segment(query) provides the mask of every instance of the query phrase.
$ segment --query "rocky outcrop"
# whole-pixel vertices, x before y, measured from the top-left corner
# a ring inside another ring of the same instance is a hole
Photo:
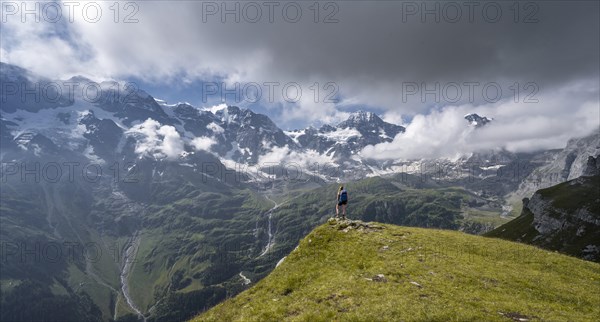
[[[364,222],[360,220],[342,220],[334,218],[330,218],[328,221],[329,224],[339,230],[341,230],[346,233],[352,230],[354,230],[367,233],[377,231],[384,229],[384,227],[375,223],[370,223]]]
[[[571,229],[579,231],[583,231],[582,225],[591,225],[600,230],[600,216],[594,214],[589,210],[585,208],[576,209],[575,211],[561,209],[554,206],[552,200],[545,199],[537,192],[530,201],[527,207],[534,215],[534,219],[533,223],[536,230],[541,234],[551,234],[562,230]]]
[[[524,198],[523,203],[523,210],[521,216],[491,232],[489,236],[508,239],[536,245],[544,248],[558,251],[593,261],[600,261],[600,175],[594,176],[582,176],[576,179],[545,189],[539,190],[530,199]]]

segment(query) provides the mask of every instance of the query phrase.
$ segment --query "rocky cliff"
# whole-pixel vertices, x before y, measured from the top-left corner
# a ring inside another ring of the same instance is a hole
[[[519,199],[530,196],[537,190],[547,188],[563,182],[577,178],[583,175],[588,167],[591,172],[585,174],[588,175],[596,173],[597,169],[596,161],[600,154],[600,133],[596,132],[586,137],[573,139],[567,143],[566,147],[555,156],[553,161],[548,164],[533,170],[533,172],[526,177],[520,185],[518,190],[513,195]],[[594,160],[590,161],[591,156]]]
[[[546,189],[539,190],[530,199],[524,198],[523,203],[523,211],[519,217],[487,234],[489,236],[518,241],[561,252],[594,261],[600,261],[600,175],[593,176],[583,176]],[[583,173],[597,172],[597,167],[586,167]]]

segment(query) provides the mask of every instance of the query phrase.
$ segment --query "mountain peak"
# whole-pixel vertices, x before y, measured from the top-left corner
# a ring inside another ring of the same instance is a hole
[[[363,122],[370,122],[374,121],[381,120],[376,114],[371,112],[360,110],[361,111],[352,112],[346,121]]]
[[[360,110],[361,111],[352,112],[346,120],[338,124],[338,127],[343,128],[352,127],[356,127],[365,124],[375,123],[379,124],[384,123],[382,119],[374,113]]]
[[[483,117],[475,113],[471,113],[464,116],[464,117],[469,123],[477,128],[484,126],[489,123],[494,119],[483,116]]]

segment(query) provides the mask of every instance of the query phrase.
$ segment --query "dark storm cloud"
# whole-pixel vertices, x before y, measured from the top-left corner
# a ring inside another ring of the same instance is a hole
[[[482,12],[483,1],[473,8],[473,20],[468,17],[466,2],[456,2],[463,11],[458,23],[451,23],[444,17],[449,15],[440,10],[440,23],[436,23],[433,14],[426,15],[423,23],[420,14],[406,16],[407,2],[363,1],[359,2],[339,2],[338,24],[313,23],[309,18],[295,24],[282,22],[272,24],[216,23],[220,18],[208,17],[208,24],[199,23],[196,29],[210,29],[209,38],[212,42],[224,41],[237,51],[263,48],[272,54],[274,68],[303,79],[316,73],[337,79],[361,78],[393,81],[398,79],[429,80],[459,80],[530,79],[552,83],[579,76],[588,77],[598,73],[598,50],[599,29],[598,2],[588,1],[571,2],[565,1],[537,2],[537,9],[524,9],[521,4],[519,22],[515,22],[514,2],[496,2],[503,11],[498,22],[489,22],[495,15]],[[444,2],[427,2],[428,9],[437,3],[443,8]],[[197,4],[193,12],[202,12],[201,5]]]
[[[136,24],[115,23],[108,17],[112,12],[105,6],[103,20],[98,23],[87,23],[81,19],[71,24],[74,34],[80,36],[80,43],[94,47],[98,60],[82,61],[69,69],[84,67],[100,73],[108,71],[111,76],[138,76],[158,79],[187,70],[193,78],[197,72],[225,75],[239,74],[237,78],[249,81],[259,81],[264,78],[283,79],[304,82],[311,78],[340,82],[354,91],[374,85],[389,86],[404,81],[482,81],[507,80],[539,82],[548,87],[572,79],[597,76],[599,67],[599,5],[598,1],[499,2],[414,2],[374,1],[336,2],[328,7],[323,3],[319,6],[318,23],[314,23],[315,11],[308,3],[294,2],[303,11],[298,23],[285,21],[295,14],[288,2],[276,2],[270,7],[261,2],[254,2],[262,14],[256,23],[247,22],[255,17],[255,8],[243,2],[157,2],[139,3]],[[8,29],[3,35],[10,45],[3,48],[10,59],[27,65],[27,57],[20,59],[11,54],[22,40],[12,38]],[[222,15],[224,9],[235,9],[237,4],[240,23],[233,14]],[[7,16],[11,27],[24,29],[21,23],[12,23],[13,16]],[[255,60],[251,55],[259,55],[263,60]],[[328,18],[337,22],[323,23]]]

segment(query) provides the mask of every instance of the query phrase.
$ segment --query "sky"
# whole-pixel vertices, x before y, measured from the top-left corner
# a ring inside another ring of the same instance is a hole
[[[351,112],[360,109],[375,112],[387,121],[407,126],[407,131],[390,143],[366,148],[363,153],[380,159],[414,156],[447,157],[481,148],[503,148],[513,151],[529,151],[563,147],[569,138],[590,134],[600,126],[600,10],[598,1],[556,1],[534,2],[498,1],[475,2],[469,1],[376,1],[312,2],[290,1],[254,2],[168,1],[123,2],[103,1],[33,2],[2,1],[0,60],[23,67],[50,78],[66,78],[74,75],[134,82],[152,95],[172,103],[184,100],[200,108],[223,103],[249,108],[268,115],[284,130],[341,121]],[[494,118],[493,125],[474,132],[462,117],[473,112]]]

